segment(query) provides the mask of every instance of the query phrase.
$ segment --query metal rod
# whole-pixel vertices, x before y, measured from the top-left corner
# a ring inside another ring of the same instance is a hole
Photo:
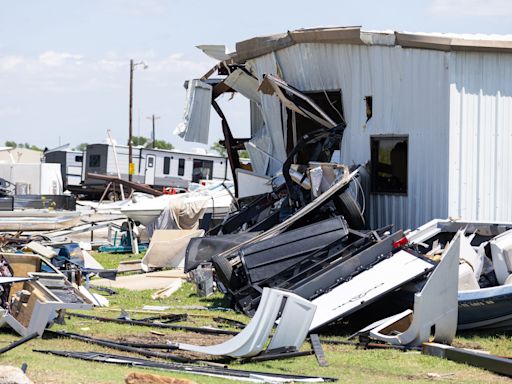
[[[103,339],[98,339],[91,337],[83,335],[73,333],[69,333],[64,331],[48,331],[48,329],[45,333],[62,337],[66,337],[72,339],[83,341],[89,343],[98,345],[114,349],[121,351],[130,352],[136,353],[146,357],[155,357],[174,361],[182,363],[192,362],[193,360],[170,354],[159,352],[152,351],[145,349],[131,346],[121,343]],[[169,349],[173,348],[170,344]]]
[[[211,328],[204,328],[187,326],[156,323],[146,321],[117,319],[97,316],[83,314],[77,313],[67,312],[69,315],[81,318],[91,319],[106,322],[111,322],[121,324],[144,326],[158,328],[177,329],[186,331],[190,331],[198,333],[213,334],[217,334],[234,335],[238,334],[238,332],[221,329]]]
[[[35,332],[27,336],[23,337],[7,346],[0,349],[0,354],[2,354],[15,348],[39,336],[38,335],[38,334],[39,333]]]
[[[90,361],[121,365],[129,365],[134,367],[149,368],[153,368],[177,372],[182,372],[194,374],[199,374],[232,379],[243,378],[249,379],[256,382],[294,382],[298,381],[307,382],[332,382],[338,380],[335,378],[285,374],[279,373],[250,371],[211,366],[203,366],[197,365],[161,362],[127,356],[115,355],[105,353],[93,352],[81,352],[46,350],[39,350],[35,349],[34,352],[49,354],[66,357]]]

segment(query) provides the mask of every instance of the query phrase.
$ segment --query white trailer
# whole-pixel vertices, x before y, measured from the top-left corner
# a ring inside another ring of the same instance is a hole
[[[71,187],[76,187],[80,186],[83,179],[83,166],[84,152],[71,150],[57,150],[53,151],[47,151],[44,155],[44,163],[56,163],[60,164],[62,180],[64,185],[64,189]]]
[[[132,181],[148,185],[156,189],[161,189],[169,187],[178,188],[188,188],[190,182],[198,182],[202,180],[231,180],[231,173],[227,158],[220,156],[183,152],[175,150],[168,150],[134,147],[132,151],[133,162],[136,166]],[[84,174],[93,173],[118,177],[118,170],[122,179],[128,180],[128,146],[115,146],[117,161],[114,152],[114,146],[107,144],[92,144],[87,147],[83,164]],[[84,177],[82,187],[83,193],[87,189],[103,190],[106,182]]]
[[[16,195],[61,195],[63,192],[63,186],[59,164],[31,163],[16,163],[14,164],[0,164],[0,178],[4,179],[15,185],[15,191]]]

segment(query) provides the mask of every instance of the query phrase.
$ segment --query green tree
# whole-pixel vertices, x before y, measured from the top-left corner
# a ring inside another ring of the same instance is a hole
[[[79,145],[74,148],[74,150],[81,151],[85,151],[88,145],[88,143],[80,143]]]
[[[39,147],[35,145],[31,145],[29,149],[36,151],[38,151],[42,152],[43,150]]]
[[[7,147],[16,148],[17,146],[16,142],[15,141],[11,141],[7,140],[6,142],[5,140],[5,146]]]
[[[173,144],[168,142],[164,140],[155,140],[154,145],[155,148],[162,149],[170,150],[174,149],[174,148]],[[152,143],[149,143],[145,146],[148,148],[153,147]]]
[[[137,146],[145,146],[149,141],[149,139],[145,137],[141,136],[132,136],[132,145]]]
[[[220,142],[216,142],[209,148],[214,151],[215,151],[221,156],[226,156],[226,148]]]

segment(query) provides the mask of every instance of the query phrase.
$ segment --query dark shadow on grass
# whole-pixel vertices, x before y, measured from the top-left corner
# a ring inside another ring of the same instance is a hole
[[[207,307],[215,308],[219,307],[226,308],[230,308],[230,301],[225,297],[227,296],[220,297],[213,295],[209,297],[200,297],[195,293],[190,293],[187,297],[197,299],[200,303]]]

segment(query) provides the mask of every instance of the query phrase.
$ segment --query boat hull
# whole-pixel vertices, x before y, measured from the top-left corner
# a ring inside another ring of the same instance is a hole
[[[459,292],[458,299],[458,330],[483,329],[512,328],[512,285],[501,286],[486,288],[482,288],[478,290]]]

